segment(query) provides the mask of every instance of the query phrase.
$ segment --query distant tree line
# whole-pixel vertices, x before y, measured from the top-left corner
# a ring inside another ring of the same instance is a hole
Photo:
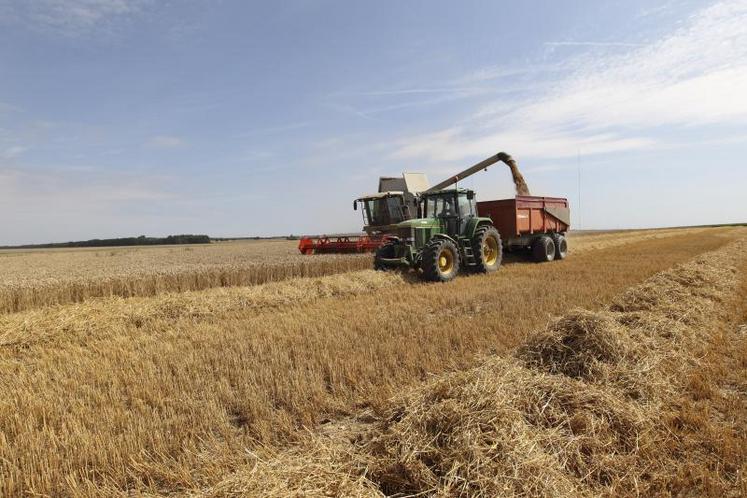
[[[234,237],[215,237],[211,238],[212,241],[219,242],[223,242],[243,240],[280,240],[284,239],[289,240],[299,240],[301,236],[292,234],[285,236],[280,235],[272,236],[256,236]]]
[[[15,246],[2,246],[3,249],[14,248],[22,249],[45,248],[65,248],[88,247],[107,247],[130,246],[165,245],[190,244],[208,244],[212,241],[208,235],[180,234],[182,235],[170,235],[166,237],[148,237],[144,236],[106,239],[94,239],[83,241],[75,241],[60,243],[34,244]]]

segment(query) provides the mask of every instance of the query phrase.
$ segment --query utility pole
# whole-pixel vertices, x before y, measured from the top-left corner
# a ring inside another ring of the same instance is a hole
[[[580,156],[580,148],[577,152],[577,169],[578,191],[578,200],[577,211],[578,229],[581,229],[581,179]]]

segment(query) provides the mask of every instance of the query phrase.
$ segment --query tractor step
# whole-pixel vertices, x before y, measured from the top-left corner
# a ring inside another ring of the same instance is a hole
[[[474,253],[471,245],[467,242],[462,245],[464,260],[465,265],[470,266],[474,266],[476,263]]]

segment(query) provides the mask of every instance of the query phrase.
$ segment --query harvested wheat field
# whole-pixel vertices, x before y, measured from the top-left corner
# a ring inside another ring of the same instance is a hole
[[[127,297],[156,295],[165,293],[223,287],[252,285],[301,277],[316,277],[370,268],[370,255],[341,255],[329,254],[310,257],[299,254],[297,241],[273,240],[268,241],[239,241],[201,245],[91,249],[0,250],[0,272],[3,276],[0,286],[0,314],[59,304],[81,302],[91,298],[113,296]],[[684,229],[651,230],[572,237],[575,252],[650,239],[667,237],[681,233]],[[708,229],[689,229],[689,234]]]
[[[0,315],[0,495],[85,496],[163,495],[226,496],[485,496],[508,495],[569,496],[684,494],[745,495],[745,423],[747,419],[747,300],[747,232],[734,228],[582,236],[586,242],[565,261],[539,265],[516,260],[494,274],[466,276],[444,285],[423,284],[398,273],[358,271],[249,286],[161,293],[145,297],[108,297]]]
[[[302,256],[297,249],[298,241],[273,240],[269,241],[239,241],[199,245],[95,249],[11,250],[0,251],[0,271],[3,277],[0,287],[0,313],[15,312],[43,306],[83,301],[93,297],[116,296],[150,296],[163,293],[242,285],[251,285],[299,277],[313,277],[364,269],[370,266],[367,256],[360,255],[321,255],[311,258]]]

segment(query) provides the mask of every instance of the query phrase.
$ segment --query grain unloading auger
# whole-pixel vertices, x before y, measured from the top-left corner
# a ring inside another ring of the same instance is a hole
[[[514,182],[517,188],[517,195],[530,195],[525,182],[513,158],[508,154],[504,152],[500,152],[490,157],[489,157],[457,174],[426,190],[426,192],[432,192],[445,189],[473,175],[481,170],[487,170],[487,168],[498,162],[504,162],[511,170]]]

